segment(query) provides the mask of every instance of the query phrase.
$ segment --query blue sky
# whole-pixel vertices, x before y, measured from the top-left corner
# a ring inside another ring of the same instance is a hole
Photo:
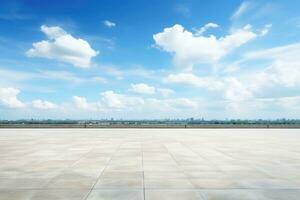
[[[127,1],[116,0],[72,1],[46,1],[30,0],[24,1],[0,0],[0,119],[22,119],[26,118],[49,119],[101,119],[105,118],[140,119],[185,118],[189,117],[213,119],[244,118],[262,118],[266,119],[285,118],[299,118],[300,91],[300,17],[298,10],[300,2],[295,0],[279,1],[255,0],[214,0],[210,1],[188,0],[182,1],[168,0],[162,1],[158,0],[144,1],[137,0]]]

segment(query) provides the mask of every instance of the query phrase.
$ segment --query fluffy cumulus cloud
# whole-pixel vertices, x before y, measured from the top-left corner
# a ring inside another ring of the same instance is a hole
[[[189,31],[184,29],[183,25],[176,24],[176,25],[166,28],[161,32],[154,35],[153,36],[156,45],[165,51],[174,54],[174,60],[175,64],[184,68],[191,70],[195,64],[207,63],[211,64],[215,63],[235,49],[248,42],[261,35],[261,33],[257,33],[253,31],[251,25],[247,25],[240,29],[234,29],[230,34],[223,37],[218,38],[214,35],[206,36],[200,35],[198,36],[193,33]],[[209,27],[213,27],[211,23],[208,27],[204,28],[205,30]],[[269,27],[265,27],[265,33]]]
[[[32,57],[41,57],[60,61],[71,64],[77,67],[86,68],[90,66],[92,57],[96,56],[99,53],[93,49],[88,42],[80,38],[75,38],[70,34],[66,32],[61,28],[57,26],[49,27],[45,25],[41,25],[41,30],[48,38],[48,40],[43,40],[39,42],[33,43],[33,47],[26,52],[27,56]]]
[[[300,88],[300,61],[299,57],[300,51],[300,43],[294,43],[296,44],[287,45],[254,52],[248,53],[244,56],[246,61],[253,60],[262,60],[270,63],[265,69],[264,69],[252,76],[253,81],[252,84],[249,84],[254,92],[259,94],[266,93],[265,89],[273,91],[281,89],[283,95],[290,91],[294,91]]]
[[[37,109],[41,109],[44,110],[57,108],[57,105],[49,101],[45,101],[38,99],[33,101],[32,102],[32,106]]]
[[[84,109],[90,109],[92,112],[97,111],[101,111],[98,113],[105,113],[110,112],[108,113],[114,114],[113,112],[117,111],[117,112],[121,111],[126,113],[127,111],[144,113],[145,117],[146,116],[154,114],[148,113],[149,110],[166,111],[166,112],[171,111],[183,109],[197,108],[199,106],[199,102],[195,100],[186,98],[164,98],[162,99],[158,98],[140,97],[132,95],[124,94],[113,91],[105,91],[100,94],[101,98],[96,102],[88,102],[86,98],[82,97],[74,96],[73,99],[73,103],[75,104],[75,108]]]
[[[233,103],[235,103],[245,101],[253,98],[253,94],[251,90],[242,82],[238,79],[234,77],[229,77],[224,79],[224,89],[223,87],[224,96],[225,100],[227,100]]]
[[[20,108],[25,106],[23,102],[20,101],[17,97],[17,95],[21,92],[18,89],[10,87],[6,87],[8,88],[0,88],[0,105],[4,106],[2,107],[13,108]]]
[[[202,77],[189,73],[182,73],[178,74],[171,74],[165,78],[165,82],[172,84],[190,85],[191,86],[197,87],[215,92],[222,95],[223,100],[234,102],[240,102],[252,98],[252,91],[245,82],[241,81],[239,77],[227,76],[229,77]]]
[[[86,98],[84,97],[77,96],[73,96],[73,102],[76,108],[81,109],[88,109],[89,107],[89,103],[88,103]]]
[[[228,116],[235,117],[231,115],[232,110],[237,111],[241,114],[238,118],[249,115],[249,111],[257,109],[258,107],[262,105],[262,101],[255,97],[254,92],[251,87],[251,80],[247,80],[240,77],[231,76],[219,77],[203,77],[192,74],[186,74],[182,73],[180,74],[171,74],[166,78],[166,82],[176,84],[189,85],[200,89],[202,89],[198,91],[207,90],[213,93],[213,96],[218,97],[215,99],[211,99],[211,97],[205,97],[207,106],[216,107],[218,111],[224,115],[228,111]],[[241,112],[245,112],[242,114]]]
[[[199,102],[198,101],[186,98],[172,98],[168,99],[148,98],[144,98],[117,93],[113,91],[108,91],[101,93],[102,98],[100,102],[103,106],[105,106],[108,110],[112,110],[111,109],[124,111],[129,110],[139,111],[143,113],[146,117],[149,109],[153,112],[154,110],[161,111],[166,111],[166,112],[170,111],[179,110],[177,109],[195,108],[199,106]]]
[[[148,84],[142,83],[138,83],[140,84],[131,84],[130,89],[129,87],[129,91],[140,94],[143,94],[150,95],[155,93],[155,87],[147,85]]]
[[[246,53],[240,63],[246,63],[253,62],[256,66],[258,61],[263,63],[264,68],[258,68],[248,71],[231,74],[231,73],[217,77],[213,76],[203,77],[190,73],[169,74],[165,79],[165,82],[172,84],[179,84],[188,85],[214,91],[218,94],[221,94],[224,101],[241,109],[241,105],[247,108],[248,104],[244,102],[253,102],[252,106],[265,106],[267,102],[278,105],[285,102],[284,100],[296,99],[294,97],[300,90],[300,60],[298,55],[300,54],[300,43],[296,43],[294,44],[288,45],[257,51]],[[254,109],[253,107],[248,108]]]
[[[136,107],[141,105],[144,104],[144,99],[142,98],[129,96],[127,95],[115,93],[114,91],[107,91],[102,93],[101,92],[102,99],[102,103],[108,107],[111,108],[119,109],[127,107]]]

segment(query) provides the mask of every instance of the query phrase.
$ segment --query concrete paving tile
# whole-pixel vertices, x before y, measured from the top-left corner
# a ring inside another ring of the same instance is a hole
[[[143,189],[143,181],[142,177],[138,178],[127,178],[121,177],[115,178],[109,177],[111,178],[100,178],[100,180],[96,183],[95,188],[98,189],[137,189]]]
[[[47,171],[52,170],[50,171],[57,170],[61,170],[67,167],[68,167],[74,163],[74,161],[64,160],[48,160],[46,161],[40,161],[23,166],[23,168],[32,171]]]
[[[89,191],[90,190],[83,190],[79,189],[73,190],[65,190],[59,189],[61,190],[41,190],[35,191],[35,192],[30,199],[31,200],[84,200],[87,195],[88,195]]]
[[[262,193],[261,191],[253,190],[242,190],[240,189],[236,190],[232,190],[228,189],[230,190],[207,190],[201,191],[201,192],[206,200],[268,200],[264,198]]]
[[[124,165],[108,165],[106,168],[106,170],[111,171],[126,171],[130,172],[135,171],[143,171],[143,169],[142,164],[137,164],[139,165],[133,164],[128,164],[124,163]]]
[[[145,199],[150,200],[190,200],[204,200],[200,193],[192,190],[146,190],[145,193]]]
[[[72,167],[83,167],[83,166],[92,168],[96,166],[98,167],[102,166],[106,166],[107,164],[109,159],[94,160],[83,158],[73,163]],[[96,157],[95,159],[97,159]]]
[[[205,164],[200,165],[196,164],[198,165],[182,165],[178,166],[184,171],[195,171],[199,172],[204,171],[204,172],[215,171],[220,171],[221,173],[221,171],[217,166],[213,165],[209,165]]]
[[[246,186],[238,180],[226,179],[221,179],[217,177],[216,178],[210,179],[189,179],[196,189],[235,189],[244,188],[248,188],[248,186]]]
[[[47,185],[50,180],[50,179],[31,178],[16,178],[10,179],[12,178],[9,178],[5,179],[0,179],[0,189],[39,189],[43,188]]]
[[[138,159],[133,158],[135,159],[120,157],[122,158],[112,158],[110,162],[109,161],[109,166],[141,166],[142,164],[142,158]]]
[[[70,173],[78,175],[80,175],[88,177],[95,177],[95,178],[100,176],[100,173],[101,175],[103,171],[105,167],[106,166],[102,166],[90,168],[89,166],[82,167],[74,166],[69,168],[68,168],[63,171],[61,171],[58,175],[62,174],[63,173]]]
[[[141,190],[93,190],[88,197],[87,200],[144,200],[143,191]]]
[[[185,179],[187,178],[185,174],[183,172],[175,171],[177,172],[169,171],[145,171],[144,174],[145,179],[183,179],[181,178]]]
[[[97,181],[97,177],[86,176],[86,175],[75,173],[71,173],[65,172],[55,177],[47,184],[46,188],[51,189],[72,189],[76,188],[81,189],[91,189],[96,182]]]
[[[128,172],[124,171],[126,172],[120,171],[113,171],[105,170],[101,175],[100,179],[101,178],[110,178],[114,179],[119,178],[133,178],[140,179],[138,178],[142,179],[144,175],[145,174],[141,171],[134,171]]]
[[[143,168],[144,171],[153,171],[160,172],[158,171],[163,172],[179,172],[181,171],[179,167],[177,166],[179,165],[167,164],[168,165],[160,164],[155,164],[157,165],[151,164],[153,165],[144,165]]]
[[[150,178],[144,180],[145,188],[148,189],[194,189],[194,187],[188,179],[168,179],[162,178],[158,179],[156,178],[154,179]]]
[[[224,172],[216,171],[186,171],[183,173],[185,173],[187,177],[192,179],[193,178],[197,178],[201,179],[199,178],[206,179],[212,179],[216,177],[221,178],[229,178],[229,175],[225,174]]]
[[[263,190],[261,191],[263,198],[265,198],[267,200],[299,200],[300,194],[300,190],[294,190],[288,189],[286,190],[279,189],[275,190]]]
[[[0,200],[31,200],[32,196],[33,196],[34,192],[33,190],[19,190],[13,189],[11,190],[0,190]]]
[[[270,176],[266,173],[262,171],[256,170],[234,170],[230,171],[226,171],[225,173],[228,177],[237,178],[242,177],[250,179],[252,178],[261,179],[267,178],[271,178],[271,176]]]
[[[268,178],[266,179],[252,179],[242,178],[244,179],[240,180],[240,184],[241,182],[245,187],[253,189],[300,189],[300,182],[298,181],[289,180],[281,179]]]
[[[27,179],[51,179],[61,173],[61,171],[52,170],[48,170],[46,171],[41,171],[33,172],[35,171],[25,172],[20,172],[15,176],[16,178]]]

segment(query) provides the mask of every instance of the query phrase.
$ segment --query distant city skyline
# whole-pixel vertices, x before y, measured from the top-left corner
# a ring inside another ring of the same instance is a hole
[[[202,118],[207,119],[261,119],[300,118],[300,17],[299,12],[300,2],[295,0],[280,1],[260,0],[199,1],[195,0],[177,1],[169,0],[137,1],[97,0],[75,1],[0,0],[0,120],[35,119],[164,119]]]

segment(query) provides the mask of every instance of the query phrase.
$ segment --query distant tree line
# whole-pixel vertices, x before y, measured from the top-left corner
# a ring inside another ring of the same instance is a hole
[[[20,120],[0,120],[0,124],[86,124],[115,125],[149,125],[153,124],[164,125],[187,125],[208,124],[212,124],[247,125],[257,125],[268,124],[272,125],[281,124],[300,124],[300,119],[284,119],[286,118],[280,119],[271,120],[261,119],[248,119],[250,120],[242,119],[216,120],[211,120],[199,119],[190,118],[186,119],[172,119],[150,120],[116,120],[112,119],[90,120],[71,120],[67,119],[63,120],[55,120],[51,119],[43,120],[34,119],[26,120],[28,119]]]

